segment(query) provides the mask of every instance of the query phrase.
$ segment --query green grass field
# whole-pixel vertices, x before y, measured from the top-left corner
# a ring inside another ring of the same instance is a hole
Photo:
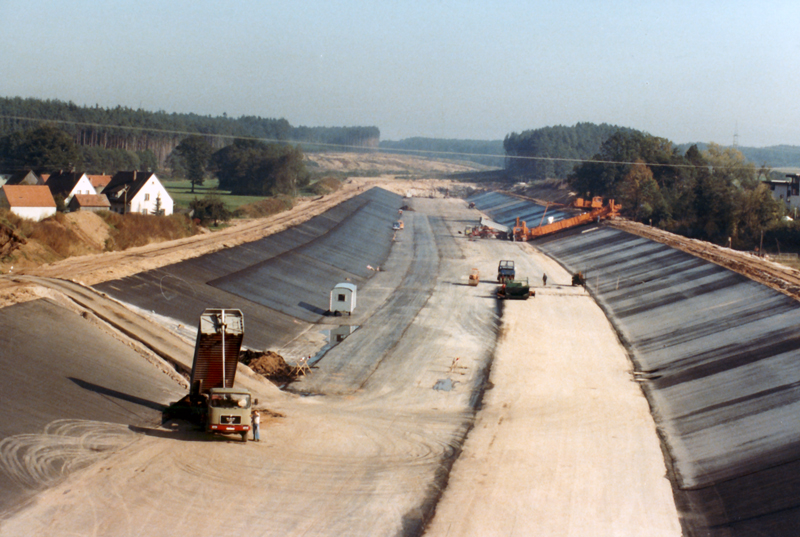
[[[209,194],[218,194],[227,208],[231,211],[233,211],[241,206],[264,199],[264,197],[258,196],[238,196],[232,195],[227,191],[222,191],[216,190],[218,182],[217,179],[207,179],[202,186],[195,186],[195,192],[191,194],[191,184],[189,180],[164,180],[163,183],[173,200],[176,207],[188,209],[190,202],[196,198],[201,199]]]

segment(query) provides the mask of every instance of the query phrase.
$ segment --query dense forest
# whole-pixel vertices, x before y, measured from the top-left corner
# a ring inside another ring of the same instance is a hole
[[[385,150],[394,150],[400,152],[408,151],[423,156],[459,160],[464,160],[502,169],[505,160],[503,156],[504,152],[502,140],[475,140],[453,139],[441,139],[418,137],[414,137],[396,141],[381,141],[379,147]]]
[[[275,196],[282,194],[296,195],[298,189],[308,186],[310,179],[300,147],[284,143],[267,143],[252,138],[236,139],[230,144],[215,150],[204,135],[190,135],[183,138],[172,153],[171,158],[181,162],[183,172],[190,181],[193,193],[197,185],[202,185],[209,172],[217,176],[219,180],[219,188],[240,195]],[[81,162],[82,155],[80,149],[70,135],[51,125],[42,125],[20,133],[16,132],[0,138],[0,154],[5,155],[6,159],[38,173],[50,173],[58,170],[75,169],[87,170],[75,165]]]
[[[525,131],[521,133],[511,133],[505,139],[503,144],[508,160],[505,167],[512,176],[521,176],[529,179],[538,180],[548,178],[566,178],[578,164],[580,160],[588,159],[598,152],[602,143],[618,131],[631,133],[635,130],[606,124],[579,123],[572,127],[558,126]],[[760,148],[750,147],[736,147],[747,160],[760,167],[767,166],[771,168],[800,168],[800,147],[784,145]],[[709,144],[704,143],[675,145],[676,150],[684,153],[694,144],[701,151],[708,150]]]
[[[598,152],[575,168],[568,178],[569,185],[578,195],[614,198],[623,205],[623,214],[633,219],[684,235],[738,248],[748,249],[762,245],[800,247],[800,239],[794,222],[786,218],[787,208],[784,203],[774,199],[770,190],[760,179],[769,172],[769,168],[757,167],[735,148],[724,147],[711,143],[702,151],[694,144],[684,152],[668,140],[637,131],[620,130],[603,142]]]
[[[759,147],[752,147],[740,146],[735,148],[744,155],[749,162],[753,162],[757,166],[768,166],[772,168],[800,168],[800,147],[796,146],[782,145],[777,146]],[[701,150],[706,150],[709,144],[701,143],[695,144],[682,144],[677,147],[684,153],[692,145],[696,145]]]
[[[632,130],[606,124],[579,123],[572,127],[556,126],[524,131],[520,133],[512,133],[506,136],[503,144],[507,157],[506,170],[513,176],[523,176],[528,179],[539,180],[550,178],[565,179],[580,160],[589,159],[598,151],[605,140],[618,131],[628,132]]]
[[[81,149],[81,167],[96,174],[116,169],[149,168],[154,169],[163,167],[175,147],[189,134],[203,134],[214,148],[218,149],[231,143],[234,138],[252,138],[266,141],[342,145],[353,147],[378,147],[380,135],[378,127],[293,127],[287,120],[246,116],[236,118],[207,116],[138,110],[123,107],[109,108],[79,106],[73,103],[53,100],[14,98],[0,98],[0,138],[22,133],[45,122],[55,126],[70,136]],[[7,155],[0,155],[0,165],[7,167],[13,166]]]

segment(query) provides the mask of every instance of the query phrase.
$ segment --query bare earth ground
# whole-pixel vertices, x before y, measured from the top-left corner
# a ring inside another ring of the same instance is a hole
[[[326,152],[324,153],[308,153],[307,159],[321,168],[332,171],[342,171],[350,173],[369,171],[378,171],[382,174],[420,174],[425,175],[462,173],[484,168],[474,163],[429,159],[397,153],[390,154],[369,152],[359,153],[344,153]]]
[[[273,415],[262,422],[264,443],[243,445],[223,440],[202,441],[196,432],[178,427],[135,430],[95,423],[76,423],[33,434],[42,445],[59,441],[63,429],[80,430],[81,444],[114,446],[84,470],[39,495],[35,505],[0,521],[0,535],[217,535],[227,532],[267,535],[344,535],[349,534],[382,535],[414,530],[413,510],[438,462],[434,454],[449,447],[448,425],[466,419],[460,411],[445,404],[449,395],[440,394],[442,405],[410,404],[407,393],[377,386],[372,393],[320,399],[292,397],[249,375],[242,381],[259,394]],[[500,337],[491,372],[489,388],[426,535],[680,535],[680,528],[654,426],[645,398],[631,377],[631,366],[615,333],[596,305],[581,289],[569,287],[569,275],[529,245],[485,241],[461,244],[464,278],[471,266],[480,266],[483,280],[490,279],[498,257],[515,256],[532,281],[546,271],[549,285],[529,301],[505,303]],[[92,285],[254,240],[299,223],[376,184],[399,193],[439,197],[447,181],[409,181],[386,177],[378,179],[350,179],[342,190],[318,200],[304,202],[290,212],[237,225],[217,233],[120,252],[81,257],[26,271],[30,275],[70,279]],[[46,290],[33,279],[0,277],[0,305],[80,290]],[[441,312],[452,311],[465,301],[460,290],[431,299],[432,312],[421,316],[420,323],[441,330]],[[191,342],[145,333],[158,328],[131,313],[119,313],[150,338],[161,339],[191,359]],[[430,371],[448,370],[450,356],[432,352]],[[469,326],[457,327],[453,345],[465,345],[474,334]],[[495,287],[484,280],[473,299],[482,301]],[[402,166],[386,159],[387,167]],[[455,389],[454,397],[469,397]]]
[[[598,536],[617,535],[680,536],[681,530],[652,417],[638,386],[631,381],[632,369],[626,353],[603,314],[582,287],[570,287],[571,275],[542,259],[541,266],[547,266],[548,287],[538,289],[535,299],[505,303],[500,341],[495,354],[490,377],[492,384],[458,461],[454,465],[448,485],[426,536]]]
[[[609,323],[582,290],[566,286],[570,276],[528,245],[503,241],[470,241],[455,236],[463,223],[456,216],[447,223],[462,258],[442,259],[465,277],[469,267],[479,266],[485,279],[477,289],[442,280],[411,331],[450,333],[424,354],[408,342],[418,367],[404,369],[401,362],[354,394],[303,399],[257,385],[249,376],[242,383],[257,393],[272,415],[262,423],[264,442],[244,444],[209,438],[178,425],[133,429],[92,422],[62,423],[26,437],[27,444],[58,445],[77,433],[80,447],[104,446],[107,452],[81,471],[38,495],[34,504],[1,521],[0,535],[219,535],[226,532],[265,535],[387,535],[420,532],[421,515],[416,511],[429,493],[433,476],[471,418],[465,407],[477,370],[471,359],[474,339],[491,336],[469,319],[451,322],[472,308],[485,309],[492,300],[495,259],[516,256],[519,268],[534,278],[547,271],[551,285],[530,301],[505,304],[500,345],[485,404],[455,466],[429,532],[438,535],[679,535],[678,523],[647,402],[631,379],[629,364]],[[123,311],[116,316],[133,325],[125,330],[157,331],[139,336],[179,348],[181,343]],[[460,356],[459,380],[451,392],[437,392],[429,387],[452,367],[452,356]],[[81,296],[80,287],[56,282],[55,287],[85,303],[105,298]],[[441,200],[439,214],[447,215],[460,200]],[[91,304],[92,311],[111,307]]]

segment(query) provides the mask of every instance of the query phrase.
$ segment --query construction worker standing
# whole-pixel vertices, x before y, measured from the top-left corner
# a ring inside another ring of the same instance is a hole
[[[255,410],[252,417],[253,427],[253,440],[256,442],[260,442],[260,413],[256,410]]]
[[[546,286],[547,280],[547,275],[543,273],[543,277],[542,278],[543,282],[543,286]]]

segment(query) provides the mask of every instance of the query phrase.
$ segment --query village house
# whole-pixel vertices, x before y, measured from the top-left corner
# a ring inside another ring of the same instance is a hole
[[[24,218],[38,221],[53,215],[56,213],[56,204],[50,191],[46,185],[3,185],[0,191],[0,203],[9,207],[12,213]]]
[[[169,215],[173,213],[173,200],[156,175],[151,172],[119,172],[115,174],[103,191],[110,203],[112,211],[122,214],[131,213]]]
[[[11,185],[43,185],[44,183],[41,177],[31,170],[22,170],[10,174],[4,184]]]
[[[800,205],[800,174],[786,174],[786,180],[768,180],[763,182],[770,188],[774,199],[779,200],[784,202],[786,206],[791,212],[793,216],[796,216]]]
[[[69,205],[72,198],[75,194],[90,194],[95,195],[97,192],[86,174],[79,172],[60,172],[51,174],[46,183],[54,197],[59,196],[63,197],[65,205]]]
[[[71,200],[68,207],[71,212],[78,211],[90,211],[92,212],[107,211],[111,210],[108,198],[103,194],[75,194]]]
[[[95,189],[98,194],[102,194],[104,188],[108,185],[112,178],[112,175],[99,175],[87,175],[92,185]]]

